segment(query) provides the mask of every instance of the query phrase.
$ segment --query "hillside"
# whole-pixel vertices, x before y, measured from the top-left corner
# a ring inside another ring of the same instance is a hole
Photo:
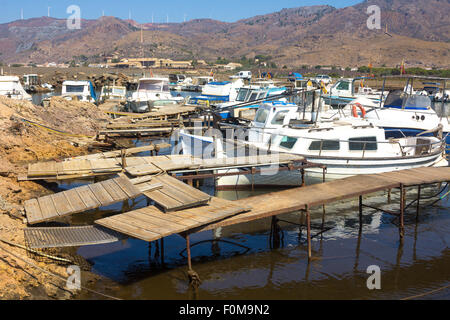
[[[144,42],[141,43],[141,26],[135,22],[111,17],[104,17],[97,20],[83,20],[81,30],[72,31],[65,29],[65,20],[46,18],[37,18],[0,25],[0,60],[8,62],[62,62],[71,61],[73,57],[82,55],[98,59],[115,53],[121,56],[140,57],[143,51],[145,56],[159,56],[177,59],[203,59],[214,62],[219,56],[237,60],[244,56],[250,58],[260,54],[272,57],[272,61],[279,65],[296,66],[307,64],[353,66],[367,64],[370,60],[375,64],[397,65],[404,59],[411,65],[450,67],[450,1],[446,0],[370,0],[356,5],[340,9],[329,6],[315,6],[286,9],[270,14],[257,16],[232,23],[221,22],[209,19],[197,19],[182,23],[158,24],[142,24]],[[382,30],[369,30],[366,26],[368,5],[380,5]],[[386,24],[391,36],[384,34]]]

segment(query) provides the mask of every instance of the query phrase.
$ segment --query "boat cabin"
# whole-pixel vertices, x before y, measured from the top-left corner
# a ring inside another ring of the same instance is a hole
[[[89,102],[95,102],[97,98],[93,84],[89,81],[64,81],[62,85],[62,90],[61,94],[66,100],[70,100],[77,99],[80,101]]]
[[[19,77],[15,76],[0,76],[0,95],[3,95],[8,97],[12,99],[24,100],[28,100],[31,101],[32,99],[31,95],[28,94],[24,89],[20,81]]]

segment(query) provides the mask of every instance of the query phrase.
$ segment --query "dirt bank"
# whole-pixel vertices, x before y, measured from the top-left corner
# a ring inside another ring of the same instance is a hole
[[[97,129],[109,120],[94,104],[73,101],[69,102],[58,97],[52,98],[49,108],[35,106],[29,102],[13,100],[0,95],[0,238],[9,241],[24,245],[23,228],[27,225],[23,223],[22,210],[23,202],[33,197],[51,192],[38,183],[30,182],[17,182],[17,176],[26,170],[27,164],[31,162],[63,158],[87,153],[87,144],[93,139],[86,136],[95,135]],[[26,257],[26,251],[0,242],[0,299],[23,299],[70,298],[70,293],[62,289],[64,284],[50,276],[34,268],[5,252],[2,247],[15,253]],[[36,263],[41,267],[67,278],[65,267],[41,262]],[[56,133],[52,130],[59,130],[70,134]]]

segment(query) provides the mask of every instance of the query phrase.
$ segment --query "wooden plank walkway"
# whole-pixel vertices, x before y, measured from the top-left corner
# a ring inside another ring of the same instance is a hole
[[[134,198],[142,194],[140,190],[135,186],[126,177],[121,177],[76,188],[51,195],[25,201],[24,206],[27,219],[29,224],[34,224],[52,220],[69,215],[82,212],[100,207],[109,205],[132,198]]]
[[[157,120],[161,120],[178,119],[182,116],[189,115],[196,112],[197,107],[189,106],[185,106],[176,105],[172,106],[165,106],[157,110],[139,114],[140,113],[124,112],[105,111],[105,113],[110,114],[118,115],[122,117],[113,122],[120,122],[134,120],[146,120],[150,119]]]
[[[199,170],[229,168],[238,167],[261,166],[272,164],[276,164],[283,165],[296,162],[304,161],[303,157],[290,154],[280,154],[276,155],[265,155],[246,157],[225,158],[213,159],[203,159],[197,158],[187,155],[142,156],[143,157],[125,157],[125,171],[133,176],[141,176],[181,170]],[[61,162],[52,161],[29,164],[27,174],[18,178],[19,181],[35,180],[63,180],[92,177],[104,175],[109,175],[121,172],[124,170],[121,157],[110,157],[109,153],[106,156],[94,155],[66,160]]]
[[[186,209],[170,213],[162,213],[159,209],[154,206],[147,207],[133,211],[97,220],[95,223],[135,238],[150,242],[170,235],[184,232],[231,216],[249,210],[249,206],[236,205],[234,201],[229,201],[213,197],[209,205],[205,205],[200,207]]]
[[[166,212],[179,210],[196,206],[207,204],[211,197],[207,194],[176,179],[166,174],[153,177],[151,181],[140,185],[139,188],[156,183],[160,183],[163,187],[160,189],[144,192],[144,195],[154,201]]]
[[[450,167],[424,167],[380,174],[364,175],[359,175],[347,178],[314,185],[265,194],[235,201],[238,206],[243,204],[251,206],[252,210],[246,213],[241,214],[207,226],[199,230],[200,231],[238,224],[276,215],[288,213],[303,210],[308,206],[309,207],[327,204],[337,201],[351,198],[393,188],[399,188],[401,184],[406,187],[437,183],[450,181]]]

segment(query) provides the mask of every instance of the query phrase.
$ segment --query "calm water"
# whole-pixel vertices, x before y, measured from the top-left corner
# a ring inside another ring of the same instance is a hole
[[[313,239],[313,261],[308,265],[305,240],[307,230],[296,225],[280,222],[281,229],[279,245],[271,245],[269,238],[272,220],[266,219],[191,235],[191,243],[210,240],[192,247],[193,267],[203,281],[196,294],[189,289],[186,275],[185,240],[180,236],[174,235],[164,239],[164,255],[155,243],[150,244],[133,238],[110,244],[81,247],[76,252],[92,263],[91,272],[101,276],[101,280],[88,286],[95,290],[125,299],[398,299],[424,293],[450,284],[450,214],[448,197],[435,205],[423,207],[416,221],[415,204],[409,209],[405,219],[406,230],[404,244],[400,245],[396,221],[392,216],[370,209],[364,209],[362,234],[359,234],[357,199],[326,206],[325,232]],[[147,205],[145,197],[140,198],[89,213],[76,215],[71,218],[73,224],[91,224],[96,219]],[[232,200],[274,190],[244,191],[222,191],[214,193],[213,182],[207,180],[201,189],[219,197]],[[381,290],[369,291],[366,286],[367,268],[371,265],[378,265],[381,269]],[[322,222],[322,207],[314,209],[312,215],[313,235],[321,230]],[[365,200],[366,204],[379,206],[388,204],[386,193],[379,193]],[[300,212],[279,216],[280,219],[298,223],[304,220]],[[446,289],[437,293],[425,296],[424,299],[450,299],[450,290]],[[435,194],[439,191],[437,185],[424,190],[423,197]],[[97,295],[83,292],[77,299],[101,299]],[[398,196],[393,192],[391,209],[398,209]],[[415,199],[416,190],[408,190],[408,199]],[[209,241],[222,239],[233,242]]]

